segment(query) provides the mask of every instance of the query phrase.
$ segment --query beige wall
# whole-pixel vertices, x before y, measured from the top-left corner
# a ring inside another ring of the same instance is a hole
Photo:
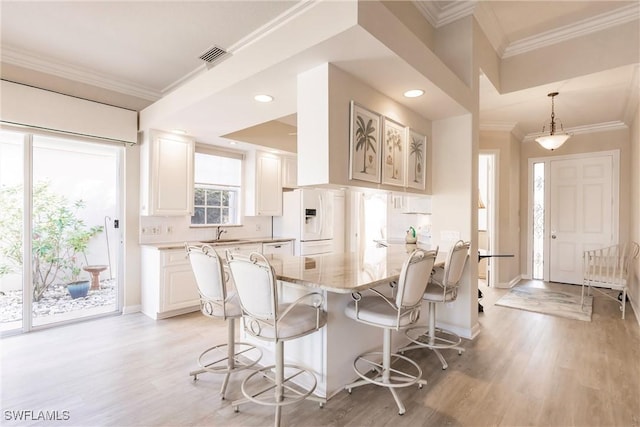
[[[124,246],[123,263],[118,270],[124,272],[123,314],[140,311],[141,301],[141,293],[140,246],[138,242],[139,230],[140,192],[140,146],[136,145],[125,148],[124,175],[124,228]]]
[[[507,254],[514,254],[514,258],[505,258],[493,260],[495,266],[496,282],[496,287],[509,287],[520,278],[520,222],[519,217],[521,188],[519,184],[520,180],[520,153],[521,143],[510,132],[502,131],[480,131],[480,150],[489,150],[499,153],[496,157],[496,201],[498,205],[496,211],[496,227],[495,234],[496,246],[493,250],[498,253]]]
[[[394,0],[392,1],[382,1],[382,4],[392,13],[417,37],[431,50],[434,50],[434,37],[435,29],[426,21],[421,13],[411,1],[400,1]]]
[[[373,111],[386,116],[427,136],[426,168],[427,172],[426,190],[422,193],[414,189],[407,189],[407,191],[429,194],[431,189],[431,122],[387,97],[381,93],[333,65],[325,64],[303,73],[309,78],[300,77],[298,88],[299,105],[298,112],[298,177],[300,185],[317,185],[354,186],[395,191],[405,191],[400,187],[349,179],[349,157],[350,101],[354,100],[359,104]],[[318,123],[325,123],[324,129],[317,129]],[[318,161],[328,155],[328,162]],[[319,88],[323,88],[326,93],[320,93]],[[312,126],[311,131],[305,124]]]
[[[498,91],[501,92],[500,69],[501,60],[491,45],[485,34],[475,20],[474,23],[473,29],[474,39],[474,51],[477,65],[480,69],[487,77]]]
[[[630,163],[631,167],[630,192],[630,200],[631,204],[630,213],[630,240],[640,243],[640,108],[636,108],[630,132]],[[633,273],[629,293],[629,297],[634,308],[638,322],[640,324],[640,257],[634,261]]]
[[[473,114],[433,121],[433,167],[432,171],[433,187],[431,223],[433,245],[438,245],[441,251],[447,251],[457,238],[451,240],[447,239],[449,232],[458,232],[460,240],[471,241],[470,255],[456,302],[438,307],[437,320],[439,325],[444,324],[468,339],[477,332],[477,181],[477,170],[471,166],[478,163],[477,148],[473,149],[475,132]]]
[[[435,52],[448,68],[456,74],[467,86],[471,87],[476,71],[473,66],[473,62],[474,58],[473,53],[474,44],[473,35],[473,18],[470,16],[438,28],[435,39]]]
[[[528,162],[530,158],[550,158],[554,157],[613,150],[620,150],[620,162],[619,193],[620,197],[619,210],[619,232],[620,240],[624,240],[629,235],[630,229],[631,195],[631,155],[630,132],[627,128],[616,130],[574,135],[560,148],[552,152],[544,149],[534,141],[523,142],[520,159],[520,189],[521,193],[520,208],[521,216],[520,239],[521,263],[520,267],[523,274],[528,271],[527,264],[527,253],[528,231],[531,227],[528,221],[527,211],[528,207],[528,175]]]

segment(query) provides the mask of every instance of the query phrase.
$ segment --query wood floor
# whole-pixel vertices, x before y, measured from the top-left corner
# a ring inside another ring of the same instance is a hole
[[[398,391],[408,410],[404,416],[399,416],[390,392],[372,385],[354,389],[352,395],[342,391],[321,409],[313,402],[303,402],[284,408],[283,425],[306,426],[640,426],[640,329],[629,304],[624,322],[614,302],[599,298],[595,300],[592,322],[570,320],[492,305],[506,290],[483,288],[485,312],[480,314],[481,331],[475,341],[464,341],[465,353],[444,352],[450,367],[444,372],[433,352],[417,350],[405,353],[420,364],[429,383],[422,390],[412,387]],[[93,426],[264,426],[273,424],[273,409],[249,404],[235,414],[228,401],[221,401],[218,396],[222,376],[203,374],[195,384],[187,374],[195,365],[195,356],[213,342],[226,340],[225,324],[195,313],[156,322],[140,314],[112,317],[1,339],[1,425]],[[67,421],[14,421],[15,411],[32,411],[32,417],[37,417],[40,411],[58,411],[58,416],[69,415]],[[579,287],[523,281],[519,286],[555,287],[560,286],[579,292]],[[242,375],[229,383],[230,398],[240,397],[239,385]]]

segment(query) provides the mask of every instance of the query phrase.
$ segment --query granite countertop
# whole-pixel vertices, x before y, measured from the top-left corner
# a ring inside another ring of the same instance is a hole
[[[275,254],[265,256],[274,268],[278,279],[311,288],[317,288],[336,293],[350,293],[357,292],[399,279],[399,275],[403,265],[408,256],[417,246],[400,244],[389,244],[388,247],[380,246],[369,246],[358,252],[327,254],[301,257]],[[437,261],[443,256],[439,252]]]
[[[215,241],[214,240],[200,241],[190,241],[186,242],[190,245],[198,245],[207,244],[211,246],[219,246],[240,244],[261,243],[273,243],[291,241],[296,240],[293,238],[272,238],[264,237],[262,238],[254,238],[232,239],[223,239]],[[153,247],[160,250],[179,249],[184,248],[185,242],[164,242],[166,243],[145,243],[140,246],[146,246]]]

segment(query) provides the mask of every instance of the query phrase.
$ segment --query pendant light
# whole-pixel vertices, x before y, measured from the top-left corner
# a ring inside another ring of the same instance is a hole
[[[558,92],[553,92],[548,94],[549,97],[551,97],[551,104],[552,108],[551,112],[550,133],[547,135],[542,135],[534,140],[539,143],[544,148],[552,151],[562,146],[571,135],[565,132],[563,128],[561,121],[560,124],[561,133],[556,133],[556,126],[554,108],[554,97],[558,95]],[[543,134],[546,128],[543,125]]]

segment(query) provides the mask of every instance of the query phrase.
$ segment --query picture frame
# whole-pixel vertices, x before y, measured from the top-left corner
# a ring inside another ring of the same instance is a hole
[[[406,163],[407,157],[405,154],[407,146],[406,142],[407,138],[407,132],[405,126],[386,117],[385,116],[383,126],[383,136],[382,140],[383,144],[382,163],[382,183],[385,184],[404,187],[406,180]]]
[[[427,169],[426,166],[426,158],[427,140],[426,136],[410,128],[408,130],[408,140],[406,153],[407,187],[423,190],[425,190]]]
[[[349,179],[366,181],[376,183],[380,183],[381,177],[381,128],[380,130],[381,119],[380,115],[358,104],[352,100],[350,104],[350,156]]]

